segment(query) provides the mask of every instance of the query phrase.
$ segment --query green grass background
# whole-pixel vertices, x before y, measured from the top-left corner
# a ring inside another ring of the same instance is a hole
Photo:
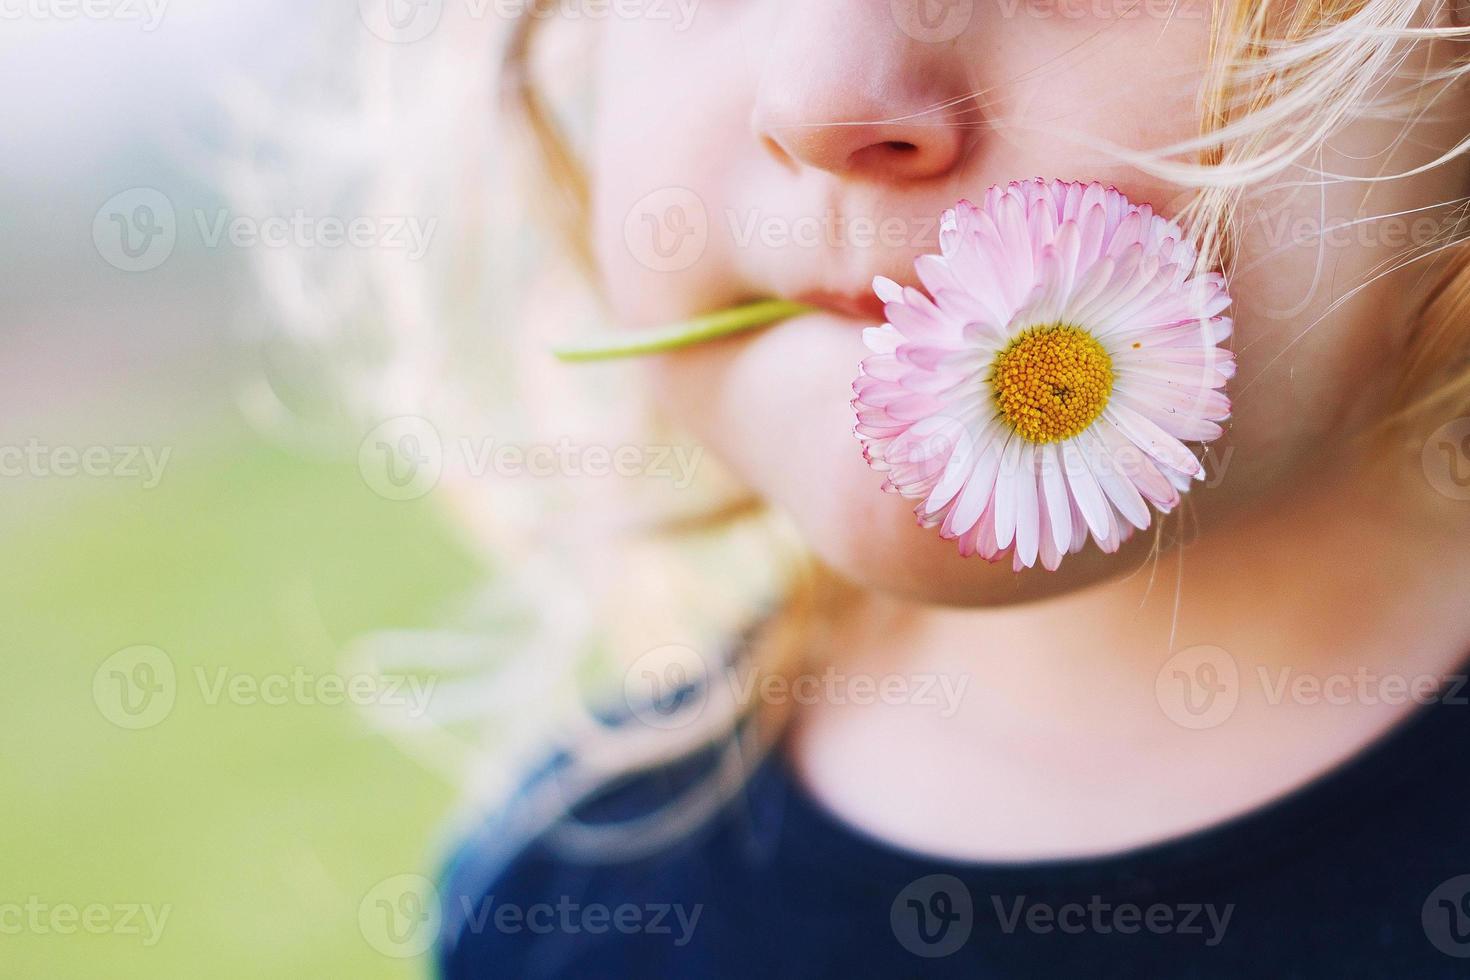
[[[0,626],[8,642],[0,698],[5,743],[0,762],[4,844],[0,848],[0,902],[171,905],[161,940],[149,949],[137,935],[0,934],[0,977],[412,977],[426,974],[424,960],[386,957],[369,946],[358,925],[358,903],[376,882],[399,873],[432,871],[437,838],[456,791],[403,755],[351,706],[207,704],[192,676],[195,665],[260,675],[303,667],[319,675],[334,671],[338,649],[301,623],[318,620],[338,645],[368,630],[432,625],[436,611],[484,574],[431,499],[391,503],[371,494],[353,465],[306,463],[241,433],[176,446],[159,487],[145,491],[135,479],[38,481],[7,489],[8,506],[0,518]],[[109,723],[92,700],[92,675],[111,652],[139,643],[161,647],[178,665],[178,697],[171,714],[156,727],[132,732]]]

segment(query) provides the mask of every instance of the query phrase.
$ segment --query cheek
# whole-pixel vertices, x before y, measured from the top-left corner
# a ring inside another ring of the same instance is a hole
[[[598,57],[598,110],[590,159],[593,247],[605,295],[622,325],[634,327],[664,324],[696,312],[727,306],[744,298],[744,287],[728,274],[733,265],[729,244],[720,233],[721,189],[732,181],[748,139],[752,82],[748,60],[733,56],[728,42],[715,33],[720,20],[700,14],[694,30],[674,36],[665,28],[630,22],[611,23]]]
[[[876,479],[864,461],[854,434],[851,385],[866,351],[857,324],[842,318],[818,314],[788,321],[747,338],[709,345],[664,358],[650,365],[661,403],[725,459],[743,480],[763,495],[783,502],[838,495],[836,489],[857,483],[875,487]]]
[[[1364,222],[1363,214],[1412,214],[1426,200],[1446,200],[1454,189],[1399,181],[1369,188],[1344,182],[1326,190],[1263,192],[1244,203],[1237,274],[1233,277],[1239,374],[1232,387],[1235,409],[1230,435],[1242,473],[1261,473],[1260,482],[1329,454],[1341,455],[1356,435],[1382,420],[1399,378],[1399,360],[1423,285],[1424,266],[1405,262],[1405,247],[1424,247],[1406,239],[1410,232],[1391,222]],[[1386,164],[1389,168],[1410,167],[1415,160]],[[1343,137],[1365,139],[1356,127]],[[1368,134],[1384,145],[1385,134]]]
[[[927,552],[929,589],[940,586],[931,559],[945,557],[952,547],[934,548],[937,539],[916,527],[909,502],[878,491],[882,478],[867,466],[852,428],[851,385],[865,351],[858,326],[843,318],[815,315],[783,323],[747,339],[693,349],[649,365],[660,405],[726,462],[741,480],[763,499],[774,502],[793,517],[810,547],[823,559],[859,580],[870,582],[882,577],[884,566],[906,568]]]

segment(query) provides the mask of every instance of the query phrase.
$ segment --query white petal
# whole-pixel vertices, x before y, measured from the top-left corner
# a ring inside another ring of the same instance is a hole
[[[975,525],[991,498],[996,485],[996,476],[1000,467],[1001,447],[993,439],[980,453],[970,474],[961,491],[947,520],[950,530],[956,534],[963,534]]]
[[[970,482],[974,480],[979,454],[987,449],[994,436],[994,428],[987,428],[973,435],[961,429],[955,433],[956,442],[943,474],[923,505],[926,511],[934,513],[947,504]]]
[[[1183,444],[1135,411],[1115,401],[1110,403],[1104,411],[1104,417],[1111,419],[1123,434],[1165,465],[1183,474],[1193,476],[1201,470],[1198,460]]]
[[[1040,520],[1038,510],[1038,494],[1035,452],[1037,448],[1028,443],[1023,446],[1017,475],[1016,526],[1015,536],[1017,557],[1027,568],[1035,564],[1039,544]]]
[[[995,544],[1003,550],[1013,541],[1016,525],[1016,507],[1018,495],[1019,463],[1023,441],[1019,436],[1012,435],[1008,441],[1001,459],[1000,470],[996,480],[995,507],[996,531]]]
[[[877,354],[892,354],[903,341],[903,336],[894,328],[886,324],[881,327],[869,327],[864,329],[862,335],[867,348]]]
[[[875,293],[885,304],[901,302],[903,294],[902,287],[895,281],[882,276],[874,277],[872,285]]]
[[[1040,468],[1042,504],[1047,516],[1047,524],[1051,530],[1054,546],[1060,552],[1065,552],[1069,549],[1071,538],[1070,502],[1062,468],[1061,454],[1058,445],[1048,444],[1040,447]]]
[[[1126,519],[1140,530],[1148,529],[1151,519],[1149,509],[1135,485],[1121,473],[1098,436],[1089,431],[1078,437],[1088,448],[1084,454],[1092,463],[1093,473],[1107,498]]]
[[[1062,445],[1065,473],[1073,498],[1095,539],[1102,540],[1107,538],[1112,528],[1111,510],[1092,472],[1091,466],[1084,458],[1075,440],[1066,440]]]

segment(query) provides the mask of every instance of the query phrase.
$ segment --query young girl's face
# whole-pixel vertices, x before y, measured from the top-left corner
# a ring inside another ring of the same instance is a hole
[[[635,330],[762,296],[789,297],[825,308],[761,332],[658,359],[651,367],[663,405],[761,495],[793,515],[818,555],[858,583],[930,601],[986,605],[1056,594],[1134,569],[1154,536],[1140,533],[1116,556],[1090,546],[1053,574],[960,558],[954,544],[915,524],[911,502],[882,492],[854,437],[850,386],[866,351],[860,333],[883,315],[869,285],[876,274],[914,285],[913,259],[937,248],[939,212],[1000,182],[1037,176],[1102,181],[1170,216],[1189,198],[1181,189],[1117,161],[1100,144],[1148,151],[1198,134],[1210,36],[1209,3],[1143,0],[705,0],[689,19],[611,18],[601,41],[593,158],[594,238],[605,289],[619,318]],[[1208,536],[1284,487],[1308,493],[1325,482],[1324,466],[1344,457],[1349,435],[1380,413],[1414,296],[1405,279],[1386,275],[1332,307],[1408,248],[1428,249],[1437,227],[1413,220],[1331,228],[1368,215],[1389,215],[1458,197],[1462,173],[1442,167],[1420,177],[1379,184],[1313,183],[1305,171],[1288,174],[1292,185],[1256,189],[1246,198],[1232,281],[1239,373],[1231,387],[1234,419],[1205,462],[1209,479],[1186,498]],[[1431,159],[1453,142],[1461,121],[1421,122],[1408,140],[1399,122],[1355,122],[1335,138],[1319,164],[1328,172],[1394,172]]]

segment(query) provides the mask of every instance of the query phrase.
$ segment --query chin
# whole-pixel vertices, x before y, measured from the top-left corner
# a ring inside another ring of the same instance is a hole
[[[800,500],[787,506],[810,549],[822,563],[851,584],[909,602],[967,608],[999,607],[1056,598],[1126,576],[1151,559],[1153,533],[1138,533],[1115,554],[1104,554],[1090,544],[1081,552],[1067,556],[1059,569],[1051,572],[1039,566],[1014,572],[1009,555],[993,564],[981,558],[960,556],[955,542],[941,538],[936,529],[921,527],[913,513],[913,502],[877,489],[882,477],[869,471],[864,485],[845,487],[820,509],[807,507]]]

